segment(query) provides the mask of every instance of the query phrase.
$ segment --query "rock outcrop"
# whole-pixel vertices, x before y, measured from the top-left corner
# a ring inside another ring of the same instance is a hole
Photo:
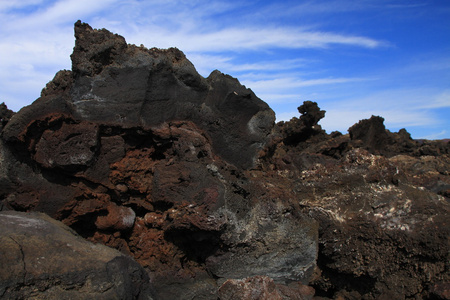
[[[32,108],[24,109],[4,133],[4,139],[25,142],[26,136],[31,134],[30,122],[34,122],[34,127],[38,132],[32,134],[34,139],[36,134],[43,134],[38,127],[42,126],[41,130],[57,120],[69,122],[83,121],[111,127],[148,129],[167,122],[180,120],[191,121],[208,134],[215,152],[230,163],[243,168],[251,167],[254,163],[255,157],[271,130],[275,117],[274,112],[250,90],[241,85],[236,79],[214,70],[208,78],[201,77],[182,52],[175,48],[164,50],[154,48],[150,49],[126,44],[125,39],[106,30],[94,30],[88,24],[77,22],[75,26],[75,47],[72,56],[72,71],[60,71],[42,92],[42,97],[35,102]]]
[[[381,299],[394,298],[447,299],[449,276],[449,203],[448,192],[450,181],[449,165],[450,143],[437,141],[420,143],[411,139],[410,135],[403,129],[396,134],[385,130],[382,117],[372,117],[350,127],[348,136],[337,133],[326,135],[317,126],[315,131],[302,129],[306,127],[305,122],[296,127],[301,130],[283,130],[292,126],[291,122],[279,124],[281,140],[292,141],[292,134],[299,143],[274,143],[266,154],[263,170],[268,177],[278,175],[278,186],[295,192],[301,210],[319,222],[319,249],[318,264],[321,274],[311,285],[315,287],[317,296],[348,299]],[[318,112],[317,108],[308,103],[313,112]],[[293,124],[298,124],[301,119],[293,118]]]
[[[300,117],[276,125],[273,111],[250,90],[231,77],[215,71],[207,78],[201,77],[179,49],[149,49],[127,44],[123,37],[76,22],[75,27],[76,44],[72,56],[72,71],[59,71],[43,90],[40,98],[14,115],[2,107],[2,137],[0,145],[0,210],[43,212],[67,225],[88,241],[104,244],[134,258],[147,272],[153,299],[309,299],[313,297],[363,299],[445,298],[449,281],[449,186],[450,147],[448,142],[413,141],[405,129],[393,134],[386,130],[381,116],[363,120],[349,129],[349,134],[327,133],[317,123],[326,115],[315,102],[306,101],[299,108]],[[108,294],[99,296],[122,298],[122,291],[108,290]],[[131,299],[139,296],[128,291],[126,297]],[[49,281],[48,290],[55,286],[55,281]]]

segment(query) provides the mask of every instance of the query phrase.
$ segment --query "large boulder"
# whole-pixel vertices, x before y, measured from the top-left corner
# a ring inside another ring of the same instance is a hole
[[[2,299],[152,299],[148,276],[144,269],[130,257],[123,255],[118,251],[99,244],[94,244],[83,239],[66,226],[42,213],[9,212],[0,212],[0,266],[0,294]]]

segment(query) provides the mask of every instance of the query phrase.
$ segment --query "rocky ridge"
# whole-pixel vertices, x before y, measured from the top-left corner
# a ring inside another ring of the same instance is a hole
[[[75,26],[75,47],[72,56],[72,71],[59,71],[43,90],[40,98],[15,114],[2,105],[2,137],[0,147],[0,209],[4,211],[42,212],[70,227],[86,240],[114,248],[140,264],[132,273],[130,284],[137,287],[127,293],[128,298],[181,299],[367,299],[446,299],[450,297],[449,238],[450,146],[448,142],[413,141],[405,129],[395,133],[385,130],[381,116],[363,120],[351,127],[346,135],[336,132],[328,134],[317,124],[326,114],[314,102],[306,101],[299,108],[300,117],[276,124],[274,112],[250,90],[231,77],[216,71],[206,78],[199,75],[179,49],[150,49],[127,44],[124,38],[105,30],[92,29],[88,24],[77,22]],[[2,279],[3,298],[12,289],[24,290],[24,283],[12,283]],[[55,290],[51,279],[41,293]],[[25,297],[27,291],[14,297]]]

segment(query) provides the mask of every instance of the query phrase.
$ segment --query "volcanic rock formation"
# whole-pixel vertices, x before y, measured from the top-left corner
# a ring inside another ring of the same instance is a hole
[[[385,129],[381,116],[364,120],[350,128],[348,136],[335,132],[328,134],[317,123],[326,115],[315,102],[306,101],[299,108],[300,117],[276,124],[274,112],[250,90],[231,77],[214,70],[208,78],[202,78],[179,49],[150,49],[127,44],[124,38],[104,29],[96,30],[79,21],[75,25],[75,47],[72,56],[72,71],[59,71],[34,103],[15,114],[1,106],[2,136],[0,147],[0,210],[42,212],[70,227],[86,240],[117,249],[131,261],[114,268],[104,276],[123,276],[137,288],[127,294],[127,298],[150,297],[157,299],[309,299],[313,297],[361,299],[447,298],[449,291],[449,241],[450,147],[448,142],[413,141],[405,129],[393,134]],[[15,290],[15,297],[26,297],[31,289],[22,281],[2,280],[0,293]],[[27,253],[10,268],[21,268],[30,282],[42,282],[38,274],[32,273]],[[60,273],[51,271],[48,282],[38,289],[43,297],[60,287],[53,278],[62,278]],[[24,242],[37,234],[31,228],[14,237]],[[105,291],[105,298],[116,292],[121,299],[122,289]],[[8,278],[1,270],[0,278]],[[135,267],[132,258],[142,267]]]

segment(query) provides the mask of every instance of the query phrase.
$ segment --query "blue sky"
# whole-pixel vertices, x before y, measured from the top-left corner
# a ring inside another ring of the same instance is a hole
[[[320,123],[327,132],[337,130],[346,133],[349,127],[360,120],[375,115],[384,117],[387,128],[394,132],[404,127],[416,138],[450,138],[450,0],[395,0],[247,1],[147,0],[0,0],[0,100],[16,111],[38,98],[41,90],[58,70],[71,68],[70,55],[74,45],[73,24],[79,19],[95,28],[106,28],[125,37],[128,43],[162,48],[177,47],[193,62],[200,74],[206,77],[214,68],[236,77],[275,110],[278,122],[298,115],[297,108],[304,100],[314,100],[328,113]]]

